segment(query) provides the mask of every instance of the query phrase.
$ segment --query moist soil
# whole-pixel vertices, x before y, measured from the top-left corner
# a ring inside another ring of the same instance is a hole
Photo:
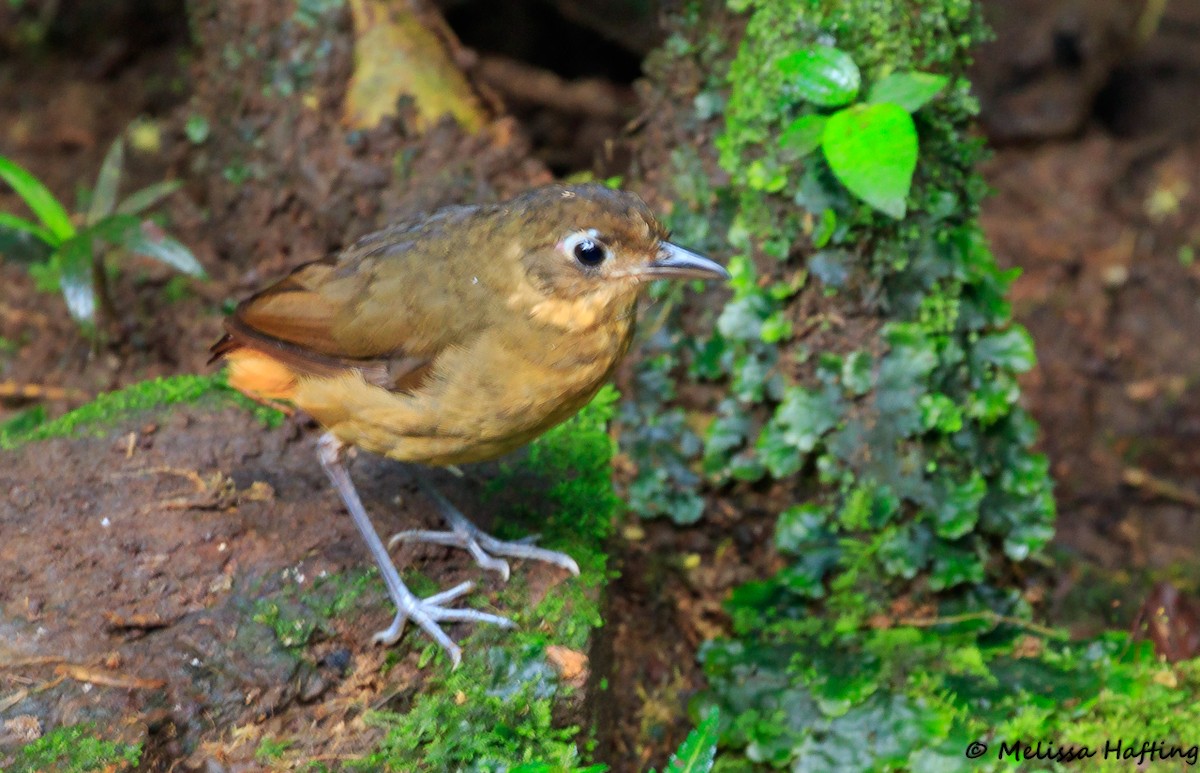
[[[317,461],[313,428],[297,420],[269,432],[239,408],[190,406],[174,409],[161,422],[148,418],[102,437],[38,442],[6,456],[0,475],[0,529],[5,537],[0,546],[0,695],[5,701],[0,749],[19,743],[33,719],[43,727],[90,722],[119,730],[124,741],[144,743],[144,769],[239,769],[251,765],[262,736],[300,738],[288,751],[298,759],[336,761],[368,753],[382,731],[363,722],[364,709],[401,705],[424,681],[411,633],[392,651],[371,644],[371,634],[387,626],[394,611],[376,574],[366,575],[350,611],[317,620],[317,631],[300,650],[282,646],[268,615],[281,605],[292,616],[291,600],[336,575],[360,576],[367,562],[359,537]],[[351,473],[380,533],[440,526],[439,517],[401,465],[363,454],[351,463]],[[409,580],[415,572],[442,589],[471,580],[484,595],[501,581],[480,571],[462,551],[413,544],[392,551]],[[468,513],[486,512],[479,485],[481,478],[436,477],[439,488]],[[568,578],[562,571],[542,564],[520,564],[523,579],[537,599]]]
[[[381,587],[372,585],[300,661],[279,646],[271,629],[254,623],[256,600],[279,589],[367,565],[358,537],[315,460],[313,428],[296,419],[273,431],[256,425],[238,408],[194,408],[142,419],[105,438],[45,441],[4,456],[0,472],[0,663],[0,701],[24,692],[22,712],[47,725],[119,717],[130,740],[146,740],[148,770],[219,763],[250,766],[259,737],[306,729],[312,758],[332,761],[367,750],[375,736],[355,707],[386,704],[422,679],[413,652],[401,645],[398,665],[381,675],[383,652],[368,640],[391,616]],[[1057,559],[1045,582],[1046,609],[1081,635],[1128,624],[1155,580],[1170,577],[1194,586],[1200,550],[1200,350],[1200,264],[1192,259],[1200,238],[1200,53],[1184,44],[1200,17],[1196,3],[1178,3],[1156,37],[1116,69],[1089,118],[1069,135],[998,147],[983,171],[996,192],[984,205],[983,224],[1002,265],[1023,269],[1012,294],[1015,315],[1033,334],[1040,363],[1023,381],[1025,403],[1042,425],[1041,447],[1051,458],[1059,505]],[[610,688],[594,697],[601,723],[596,757],[623,771],[661,765],[689,727],[681,708],[702,682],[694,659],[697,644],[726,630],[721,604],[731,588],[764,568],[772,514],[742,511],[734,498],[713,495],[704,522],[692,528],[629,520],[611,545],[616,570],[595,660]],[[219,336],[222,305],[283,268],[278,253],[228,262],[217,245],[230,242],[286,243],[292,222],[232,217],[225,221],[260,234],[209,234],[197,209],[172,204],[173,233],[190,245],[214,276],[174,293],[168,271],[134,261],[115,284],[121,319],[100,348],[82,339],[55,295],[38,292],[21,262],[0,259],[0,382],[41,387],[42,396],[0,399],[0,422],[38,403],[53,416],[102,392],[158,375],[206,371],[207,346]],[[138,115],[168,115],[183,98],[171,85],[180,39],[137,55],[123,54],[103,67],[65,55],[0,65],[0,153],[15,157],[65,199],[98,168],[108,143]],[[398,465],[362,457],[352,470],[382,533],[437,522]],[[404,548],[397,557],[443,586],[481,577],[466,557],[440,548]],[[171,159],[132,151],[126,190],[164,178]],[[21,742],[22,723],[0,702],[0,749]],[[479,483],[447,478],[447,494],[469,511]],[[517,569],[545,585],[554,571],[524,564]],[[526,168],[508,179],[514,189],[541,174]],[[17,210],[13,195],[0,192],[0,211]]]

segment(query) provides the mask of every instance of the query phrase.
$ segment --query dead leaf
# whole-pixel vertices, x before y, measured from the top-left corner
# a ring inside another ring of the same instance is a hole
[[[585,681],[589,660],[586,654],[558,645],[550,645],[545,650],[547,658],[561,678],[568,682],[580,682]]]
[[[424,130],[445,115],[450,115],[470,134],[479,131],[487,122],[484,106],[472,86],[452,58],[447,43],[427,27],[409,3],[380,0],[350,0],[355,37],[354,54],[355,63],[344,103],[343,122],[354,130],[374,128],[383,118],[396,115],[399,97],[410,96],[415,102],[419,130]]]

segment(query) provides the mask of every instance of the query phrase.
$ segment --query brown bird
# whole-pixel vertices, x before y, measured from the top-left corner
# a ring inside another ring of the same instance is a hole
[[[370,522],[343,462],[348,448],[356,447],[403,462],[445,466],[493,459],[521,446],[582,409],[611,375],[631,343],[640,288],[655,278],[729,278],[722,266],[667,241],[667,233],[644,202],[634,194],[593,185],[546,185],[499,204],[452,207],[372,233],[336,256],[298,267],[289,277],[242,302],[225,324],[227,335],[213,346],[214,358],[228,361],[230,385],[258,399],[288,401],[313,417],[326,431],[318,442],[320,462],[340,494],[381,573],[398,611],[392,625],[375,635],[376,642],[395,643],[409,618],[436,640],[457,665],[462,653],[439,626],[439,621],[471,620],[511,626],[507,618],[446,605],[471,589],[470,582],[421,600],[408,591]],[[502,542],[480,531],[426,481],[420,481],[451,527],[447,532],[406,531],[391,539],[429,542],[466,548],[481,567],[509,576],[503,556],[546,561],[579,573],[571,557],[523,542]]]

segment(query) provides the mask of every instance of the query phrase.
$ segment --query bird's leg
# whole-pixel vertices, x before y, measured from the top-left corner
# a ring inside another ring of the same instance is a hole
[[[456,668],[461,659],[461,650],[438,625],[438,621],[473,621],[490,623],[510,628],[514,624],[506,618],[474,610],[447,608],[443,605],[469,592],[473,586],[468,582],[422,600],[413,595],[404,584],[391,560],[387,551],[372,525],[343,462],[345,445],[327,432],[318,442],[319,458],[324,469],[338,491],[380,571],[392,600],[398,609],[391,626],[373,636],[376,642],[391,644],[398,640],[403,631],[406,621],[410,619],[435,640],[446,651]]]
[[[409,530],[392,535],[388,544],[389,549],[399,542],[422,542],[459,547],[467,550],[481,568],[498,572],[505,581],[509,578],[510,572],[508,562],[498,556],[544,561],[561,567],[576,575],[580,574],[578,565],[569,555],[535,546],[529,538],[510,542],[502,541],[485,533],[473,524],[424,477],[418,474],[418,480],[423,491],[434,501],[451,530],[444,531]]]

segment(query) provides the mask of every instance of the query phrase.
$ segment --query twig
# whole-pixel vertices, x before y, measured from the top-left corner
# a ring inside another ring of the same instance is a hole
[[[59,656],[36,656],[17,660],[0,662],[0,669],[9,669],[40,665],[61,663],[65,661],[65,657]]]
[[[24,700],[29,694],[29,689],[22,688],[5,698],[0,698],[0,714],[1,714]]]
[[[0,398],[20,398],[34,400],[61,400],[84,401],[91,399],[87,393],[80,390],[46,385],[11,381],[0,381]]]
[[[1165,479],[1154,476],[1146,470],[1141,468],[1129,467],[1123,471],[1122,480],[1125,484],[1145,491],[1149,494],[1180,503],[1196,508],[1200,508],[1200,494]]]
[[[592,78],[568,81],[554,73],[514,60],[502,57],[483,57],[478,64],[478,76],[490,86],[513,100],[547,106],[563,112],[620,120],[629,114],[632,100],[629,92],[605,80]]]
[[[932,627],[940,625],[952,625],[964,622],[981,621],[986,621],[996,625],[1005,624],[1031,631],[1052,639],[1063,640],[1069,638],[1068,634],[1062,631],[1018,618],[1003,615],[990,611],[981,611],[948,616],[929,618],[904,618],[897,621],[898,625],[906,625],[914,627]]]
[[[207,493],[210,489],[209,483],[204,480],[197,471],[164,466],[160,466],[130,471],[121,471],[110,473],[108,477],[130,477],[161,474],[171,475],[187,479],[195,486],[197,493]]]
[[[168,683],[164,680],[158,679],[147,679],[97,670],[86,666],[74,664],[61,664],[55,668],[55,673],[78,681],[104,686],[126,689],[158,689],[163,687]]]

